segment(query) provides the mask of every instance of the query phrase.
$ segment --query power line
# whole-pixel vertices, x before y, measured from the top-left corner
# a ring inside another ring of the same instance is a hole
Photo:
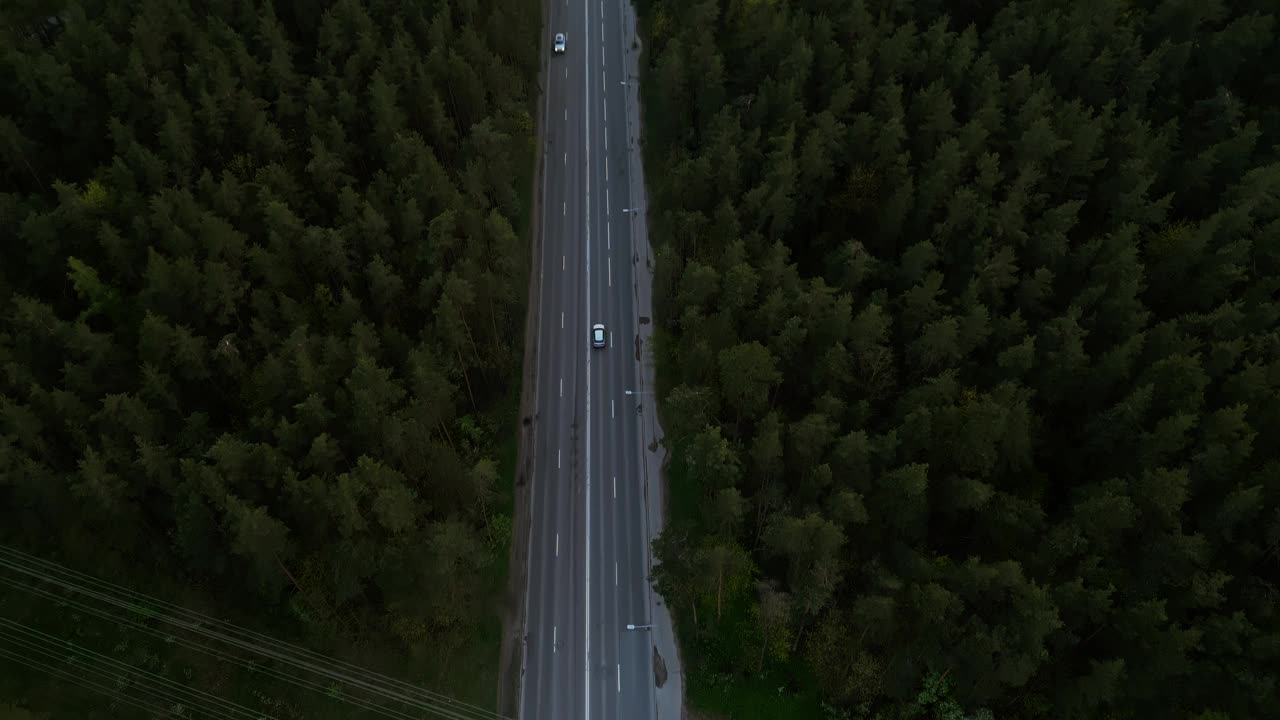
[[[34,643],[17,636],[0,632],[0,638],[53,662],[61,664],[69,672],[74,671],[79,677],[100,680],[102,684],[97,685],[99,689],[103,687],[114,688],[114,692],[121,692],[126,686],[151,697],[170,713],[176,708],[197,712],[213,720],[235,720],[235,718],[216,709],[210,710],[199,703],[192,704],[191,699],[176,694],[166,687],[154,687],[147,684],[144,679],[134,678],[132,682],[128,674],[112,672],[92,662],[80,662],[83,658],[69,657],[38,643]],[[8,648],[11,655],[16,653],[15,648]]]
[[[163,713],[163,708],[128,697],[121,693],[117,687],[90,682],[83,677],[46,663],[34,662],[28,658],[0,646],[0,657],[4,658],[32,669],[35,669],[75,685],[88,688],[96,692],[110,696],[116,700],[127,703],[145,711],[158,715]]]
[[[197,706],[206,701],[223,707],[212,714],[202,710],[216,718],[233,718],[245,715],[254,719],[261,718],[263,714],[199,689],[188,688],[159,674],[135,667],[106,655],[88,649],[6,618],[0,617],[0,637],[36,650],[41,643],[78,657],[85,669],[90,670],[92,665],[122,671],[119,677],[125,677],[129,672],[141,678],[157,683],[168,697],[177,699],[184,704]],[[45,651],[56,657],[57,652]],[[106,671],[93,669],[98,672]]]
[[[123,609],[128,613],[170,624],[196,634],[300,668],[394,701],[452,720],[506,720],[502,715],[324,655],[128,589],[64,567],[0,544],[0,566]],[[184,645],[302,686],[329,694],[326,687],[268,668],[257,668],[232,655],[186,639],[171,638]],[[33,587],[4,582],[14,587],[77,606],[85,611],[169,640],[171,637],[143,624],[101,611]],[[374,711],[400,717],[405,714],[387,708],[365,706]],[[74,579],[80,579],[105,591],[94,590],[79,584]],[[344,695],[343,700],[360,706],[364,702]],[[158,611],[161,607],[170,610],[174,616]]]
[[[271,667],[259,667],[254,662],[202,644],[149,627],[140,622],[121,617],[92,606],[62,597],[54,593],[0,578],[0,583],[47,598],[89,614],[132,628],[153,636],[217,658],[231,662],[254,673],[259,673],[334,698],[330,688],[320,684]],[[371,701],[342,693],[335,698],[347,703],[388,717],[414,720],[418,718],[402,711],[375,705]],[[428,706],[419,706],[419,710],[440,713]]]
[[[41,566],[53,572],[106,588],[106,592],[131,597],[136,600],[186,616],[193,624],[220,627],[226,632],[241,636],[238,641],[259,647],[256,642],[265,642],[282,648],[281,652],[291,651],[323,665],[330,665],[337,669],[317,671],[338,679],[346,678],[342,671],[347,671],[372,683],[382,683],[399,689],[410,697],[420,694],[421,700],[410,700],[417,702],[438,702],[464,717],[470,715],[478,720],[509,720],[500,714],[375,672],[233,624],[129,589],[65,567],[0,544],[0,556],[9,555],[12,561],[28,563]],[[14,569],[43,578],[50,578],[47,574],[18,566]],[[266,656],[272,651],[257,650]],[[90,591],[77,590],[90,595]],[[400,694],[395,697],[405,699]],[[75,581],[64,581],[71,584]]]

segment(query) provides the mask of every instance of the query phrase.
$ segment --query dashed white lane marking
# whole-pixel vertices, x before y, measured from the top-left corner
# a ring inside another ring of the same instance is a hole
[[[556,641],[557,635],[557,630],[558,630],[557,626],[553,625],[553,655],[556,651],[556,647],[557,643]]]
[[[559,391],[560,397],[563,397],[563,378],[560,378],[559,385]]]
[[[615,419],[616,417],[614,400],[611,399],[611,419]]]
[[[560,534],[556,533],[555,540],[555,556],[558,557],[559,543],[559,535]]]
[[[562,310],[561,317],[561,328],[564,329],[565,323],[565,314]]]
[[[561,469],[561,452],[558,448],[557,453],[557,467]]]
[[[604,148],[607,153],[608,148],[607,147],[607,139],[608,135],[607,130],[607,125],[606,127],[606,131],[604,135]],[[606,169],[607,167],[607,155],[606,157]]]
[[[616,476],[613,476],[612,480],[613,482],[613,497],[615,500],[617,496],[616,493]]]
[[[605,213],[607,217],[609,213],[609,190],[606,184],[605,191]],[[607,160],[606,162],[606,168],[607,166]]]
[[[606,182],[607,182],[608,172],[608,163],[607,156],[606,154],[605,159]],[[605,135],[607,138],[607,129]],[[607,140],[606,142],[606,151],[607,149]]]
[[[611,227],[608,223],[606,226],[607,249],[611,249]]]
[[[611,287],[611,256],[607,257],[608,265],[608,286]]]
[[[566,167],[567,165],[567,153],[568,152],[564,153],[564,159],[563,163]]]
[[[563,272],[566,268],[566,256],[562,255],[562,270]]]
[[[564,121],[567,122],[567,106],[564,110]]]
[[[620,662],[617,665],[617,691],[620,695],[621,688],[620,683],[620,677],[621,673],[620,668]]]

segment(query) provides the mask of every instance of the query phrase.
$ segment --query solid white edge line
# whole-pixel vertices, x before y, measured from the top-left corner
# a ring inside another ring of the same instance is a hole
[[[590,669],[591,665],[590,646],[590,586],[591,508],[590,477],[591,428],[590,413],[590,388],[591,352],[589,347],[585,350],[586,362],[586,391],[585,396],[586,440],[584,481],[585,497],[584,590],[584,720],[590,720]],[[584,142],[586,159],[585,166],[585,247],[585,263],[584,308],[590,309],[590,110],[589,55],[584,63]],[[589,27],[589,0],[583,0],[584,28]]]
[[[525,679],[525,675],[527,668],[528,646],[528,628],[529,624],[528,613],[532,586],[532,582],[526,582],[526,593],[525,612],[523,620],[525,640],[522,644],[520,678],[520,697],[517,718],[523,718],[524,714],[527,686]],[[549,126],[549,117],[550,93],[544,90],[544,132]],[[533,543],[533,534],[534,522],[528,522],[527,543],[531,547]],[[545,262],[545,252],[539,262],[539,278],[540,284],[544,278]],[[547,185],[547,167],[544,159],[542,166],[542,183],[544,191]],[[527,572],[532,576],[533,553],[527,553]],[[548,221],[545,213],[542,214],[544,237]],[[549,82],[550,66],[549,59],[547,67]],[[531,503],[534,494],[531,488]],[[539,322],[539,332],[541,327],[541,316]],[[534,403],[536,407],[536,390]],[[542,364],[539,358],[538,365]],[[565,70],[567,78],[567,67]]]

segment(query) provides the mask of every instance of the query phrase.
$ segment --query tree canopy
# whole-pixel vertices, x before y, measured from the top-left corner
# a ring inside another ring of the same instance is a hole
[[[1274,668],[1280,658],[1280,189],[1280,16],[1271,2],[1124,1],[983,3],[835,1],[642,0],[647,145],[664,420],[672,449],[673,519],[658,550],[658,582],[679,615],[693,701],[743,717],[784,717],[740,704],[735,688],[759,685],[825,704],[835,717],[962,717],[966,712],[1014,718],[1266,717],[1280,701]]]
[[[468,648],[490,641],[510,532],[505,459],[515,421],[526,295],[528,186],[532,170],[538,5],[528,1],[84,0],[17,0],[0,6],[0,228],[0,540],[147,592],[257,623],[256,627],[333,651],[383,646],[398,669],[460,667],[451,675],[414,678],[466,693]],[[14,700],[40,695],[25,678],[5,671],[0,691]],[[492,705],[492,684],[466,699]]]

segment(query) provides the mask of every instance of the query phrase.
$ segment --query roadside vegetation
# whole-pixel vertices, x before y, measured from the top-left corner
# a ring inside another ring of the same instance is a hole
[[[1274,3],[1258,0],[969,3],[871,1],[639,0],[645,48],[644,97],[663,419],[672,451],[672,520],[658,544],[660,588],[677,614],[693,707],[723,718],[1148,718],[1262,718],[1280,704],[1280,393],[1280,28]]]
[[[407,3],[389,0],[290,1],[90,0],[52,3],[17,0],[0,4],[0,527],[0,542],[131,588],[405,678],[486,708],[494,705],[501,603],[511,528],[511,471],[527,288],[527,191],[533,159],[539,5],[528,0]],[[8,584],[0,590],[0,615],[94,648],[278,717],[348,717],[242,668],[202,666],[176,650],[38,600]],[[104,701],[0,658],[0,701],[51,718],[109,717]]]

